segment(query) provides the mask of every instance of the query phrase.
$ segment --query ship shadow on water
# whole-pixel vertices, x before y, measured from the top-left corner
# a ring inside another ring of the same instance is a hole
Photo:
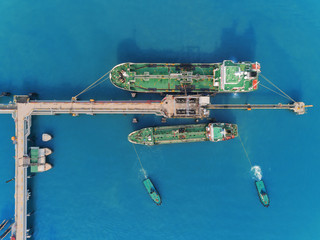
[[[221,62],[224,60],[230,59],[234,61],[256,61],[255,57],[256,39],[254,28],[251,23],[242,33],[237,33],[237,23],[234,22],[230,27],[222,29],[220,40],[220,44],[210,52],[201,51],[201,46],[197,45],[191,46],[183,46],[179,49],[174,49],[160,50],[153,48],[146,49],[139,47],[142,45],[137,42],[135,37],[125,39],[119,43],[117,51],[118,55],[118,63],[129,62],[135,62],[168,63],[190,63],[197,62],[210,63]],[[240,102],[244,103],[248,102],[248,96],[252,95],[248,93],[249,94],[238,94],[236,99],[229,94],[218,94],[214,99],[214,103],[229,103]],[[236,122],[236,117],[233,110],[222,111],[211,111],[211,118],[215,118],[219,121]],[[217,39],[208,40],[208,41],[217,42]],[[149,96],[153,96],[155,94],[146,94]]]
[[[161,62],[180,63],[178,62],[184,63],[201,62],[208,63],[221,62],[224,60],[229,59],[239,61],[255,61],[255,55],[256,39],[253,26],[250,24],[243,33],[237,33],[237,24],[233,23],[231,27],[223,29],[221,34],[220,45],[215,48],[212,52],[201,52],[201,46],[186,46],[176,50],[167,49],[169,50],[146,49],[142,49],[134,37],[125,39],[119,43],[117,51],[118,55],[118,63],[127,62],[150,62],[157,63]],[[216,39],[212,39],[212,42],[216,42]]]
[[[12,84],[13,80],[8,83],[3,85],[4,90],[11,93],[11,96],[5,97],[0,98],[0,103],[7,103],[13,99],[12,96],[15,95],[27,95],[31,93],[36,93],[30,98],[33,100],[46,100],[50,99],[65,100],[71,100],[71,98],[79,93],[94,81],[91,78],[87,83],[69,82],[67,81],[54,86],[48,86],[47,84],[43,84],[39,79],[27,77],[22,80],[23,84],[19,86]],[[113,86],[109,80],[106,81],[98,87],[93,89],[86,93],[78,97],[78,100],[87,100],[91,98],[99,100],[122,100],[131,99],[131,96],[129,92],[126,92]],[[100,78],[99,73],[97,73],[96,78]],[[110,66],[111,69],[114,66]],[[110,69],[105,69],[107,71]]]

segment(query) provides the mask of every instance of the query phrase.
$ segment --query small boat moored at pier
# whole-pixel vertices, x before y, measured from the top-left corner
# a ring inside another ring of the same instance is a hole
[[[50,156],[48,155],[52,154],[52,150],[48,148],[44,148],[44,152],[45,156]]]
[[[161,205],[162,201],[161,202],[161,198],[160,196],[150,179],[151,178],[148,178],[144,180],[143,183],[145,187],[148,192],[148,193],[151,198],[157,205]]]
[[[50,134],[44,133],[42,135],[42,141],[46,142],[51,140],[52,138],[52,136]]]
[[[269,197],[268,197],[265,185],[264,184],[263,180],[258,180],[260,181],[255,181],[256,188],[261,202],[264,205],[262,206],[268,207],[270,203]]]

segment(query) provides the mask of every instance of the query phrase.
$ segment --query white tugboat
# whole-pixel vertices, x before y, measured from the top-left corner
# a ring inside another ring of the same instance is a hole
[[[42,135],[42,141],[46,142],[51,140],[52,138],[52,136],[50,134],[44,133]]]
[[[52,150],[48,148],[44,148],[43,147],[45,156],[50,156],[48,155],[52,154]]]

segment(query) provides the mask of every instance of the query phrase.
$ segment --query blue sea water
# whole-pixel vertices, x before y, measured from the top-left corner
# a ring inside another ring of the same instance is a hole
[[[132,115],[81,116],[76,118],[69,116],[42,116],[33,118],[31,144],[50,147],[55,151],[49,158],[55,169],[35,176],[29,183],[32,194],[28,209],[37,211],[28,219],[35,239],[47,240],[74,239],[173,239],[177,240],[202,239],[298,239],[320,239],[319,218],[319,145],[319,80],[317,68],[320,63],[318,39],[320,35],[319,2],[314,0],[294,1],[159,1],[87,0],[23,1],[0,1],[0,90],[19,94],[37,92],[40,99],[69,99],[117,64],[123,62],[217,62],[227,59],[257,61],[261,63],[262,73],[296,100],[316,105],[305,115],[299,116],[287,111],[215,111],[210,114],[218,121],[237,123],[242,140],[253,164],[261,167],[271,201],[270,208],[264,208],[259,201],[250,172],[250,165],[238,139],[219,143],[199,143],[157,146],[152,147],[140,146],[136,147],[144,167],[162,196],[163,204],[159,207],[152,202],[142,184],[143,175],[133,148],[126,138],[131,131],[143,127],[161,125],[159,116],[138,116],[139,124],[131,124]],[[14,216],[14,183],[4,183],[14,175],[14,149],[10,139],[14,132],[14,123],[11,116],[0,115],[0,220]],[[288,101],[260,87],[256,92],[236,95],[222,94],[211,100],[218,103],[275,103]],[[130,99],[130,94],[115,88],[109,81],[81,96],[81,99]],[[53,133],[54,139],[49,144],[39,141],[42,132]],[[162,99],[159,95],[140,95],[137,99]],[[167,124],[189,123],[194,121],[168,120]],[[8,102],[10,98],[1,98],[2,103]]]

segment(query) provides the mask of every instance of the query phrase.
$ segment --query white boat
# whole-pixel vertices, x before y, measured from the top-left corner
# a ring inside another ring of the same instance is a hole
[[[42,135],[42,141],[46,142],[51,140],[52,138],[52,136],[50,134],[44,133]]]
[[[52,165],[48,163],[44,163],[46,164],[42,164],[38,166],[38,172],[42,172],[50,170],[52,167]]]
[[[44,148],[43,147],[45,156],[49,156],[48,155],[52,154],[52,150],[48,148]]]

